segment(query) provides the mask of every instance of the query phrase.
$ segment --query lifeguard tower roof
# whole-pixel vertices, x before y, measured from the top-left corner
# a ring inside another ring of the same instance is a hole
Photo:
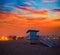
[[[39,32],[39,30],[29,30],[25,33],[32,32]]]

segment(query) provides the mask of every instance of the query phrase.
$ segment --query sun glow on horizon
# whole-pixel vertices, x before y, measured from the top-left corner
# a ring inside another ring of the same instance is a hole
[[[0,39],[0,41],[6,41],[11,40],[6,36],[1,36]]]

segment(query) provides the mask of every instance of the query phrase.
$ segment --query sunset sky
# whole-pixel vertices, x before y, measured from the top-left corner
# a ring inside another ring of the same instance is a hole
[[[27,36],[26,31],[30,29],[40,30],[39,35],[45,35],[49,34],[50,35],[55,34],[56,35],[60,35],[60,0],[3,0],[1,1],[0,2],[0,7],[1,5],[0,12],[0,36],[5,35],[13,35],[22,36],[26,36],[26,34]]]

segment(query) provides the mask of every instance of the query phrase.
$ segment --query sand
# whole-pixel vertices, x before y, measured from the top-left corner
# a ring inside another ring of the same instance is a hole
[[[30,44],[28,41],[24,40],[12,40],[8,41],[0,41],[0,55],[60,55],[60,47],[48,47],[41,44]]]

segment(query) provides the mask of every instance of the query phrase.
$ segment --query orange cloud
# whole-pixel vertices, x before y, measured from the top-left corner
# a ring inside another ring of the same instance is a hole
[[[27,10],[29,9],[25,10],[34,14],[39,14],[44,15],[48,15],[48,12],[44,10],[43,11],[33,10]]]
[[[44,15],[48,15],[48,11],[46,10],[38,10],[28,9],[24,7],[20,7],[20,8],[16,8],[14,9],[21,10],[21,9],[25,12],[28,12],[34,14],[39,14]]]
[[[20,14],[18,14],[17,13],[16,14],[12,12],[11,13],[2,13],[1,15],[3,19],[0,19],[0,21],[8,21],[8,23],[0,23],[0,34],[2,34],[2,35],[21,35],[21,36],[25,36],[26,35],[26,32],[28,29],[37,29],[42,31],[39,32],[43,34],[51,33],[52,34],[53,32],[56,32],[57,34],[59,33],[59,29],[56,28],[60,27],[60,22],[54,22],[58,20],[60,20],[60,19],[54,19],[54,21],[51,21],[51,20],[47,20],[47,18],[42,18],[42,17],[34,17],[34,14],[33,17],[31,16],[30,17],[32,17],[32,19],[29,20],[29,18],[27,18],[27,14],[24,15],[24,14],[22,14],[20,13]],[[32,11],[35,14],[34,12],[36,11]],[[8,23],[9,23],[9,24]],[[56,31],[57,31],[57,32]]]
[[[55,19],[52,21],[59,22],[60,22],[60,19]]]
[[[10,13],[4,12],[0,14],[1,16],[0,20],[1,19],[6,20],[11,20],[15,18],[16,18],[13,13]]]

